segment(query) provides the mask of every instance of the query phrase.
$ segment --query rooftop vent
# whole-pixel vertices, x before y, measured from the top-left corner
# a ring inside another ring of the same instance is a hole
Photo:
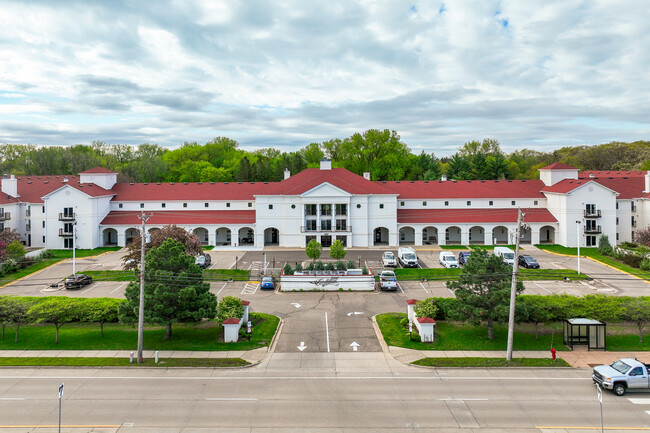
[[[143,182],[143,185],[147,185],[149,184],[145,182],[144,184]]]
[[[397,184],[398,184],[401,182],[399,181],[394,182]]]
[[[214,182],[210,182],[211,185],[214,185],[216,183]]]
[[[244,182],[237,182],[237,184],[242,184]]]
[[[157,181],[156,185],[160,185],[162,183],[158,182]]]
[[[225,185],[229,184],[229,182],[224,182],[224,186]]]
[[[414,181],[410,181],[411,184],[416,183]]]
[[[47,184],[50,182],[47,180],[43,182],[45,183],[43,184]]]
[[[27,182],[28,184],[32,184],[32,182],[30,181]]]
[[[130,185],[134,185],[133,181],[132,183],[131,181]]]
[[[595,177],[594,173],[590,173],[589,176],[590,178],[594,178]]]
[[[264,184],[268,184],[268,182],[264,182]]]
[[[66,177],[64,177],[62,181],[63,183],[67,183],[68,182],[68,178]]]
[[[429,183],[429,181],[427,180],[425,180],[424,183]]]
[[[188,182],[185,182],[182,184],[187,185],[188,185]]]
[[[201,182],[196,183],[199,185],[200,185],[203,183]]]

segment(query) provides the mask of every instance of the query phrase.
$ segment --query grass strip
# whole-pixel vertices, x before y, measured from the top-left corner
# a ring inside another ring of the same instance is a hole
[[[468,357],[464,358],[460,357],[449,357],[447,358],[423,358],[411,363],[415,365],[433,367],[571,367],[568,363],[562,359],[558,358],[555,360],[548,358],[513,358],[513,361],[508,361],[504,358],[486,358]]]
[[[443,250],[467,250],[468,248],[466,246],[462,245],[439,245],[439,247]]]
[[[248,281],[250,277],[250,271],[241,269],[238,270],[234,269],[206,269],[203,273],[205,279],[213,281],[216,280],[227,280],[231,278],[235,281]]]
[[[250,365],[250,363],[240,358],[170,358],[160,359],[156,364],[154,359],[144,359],[142,365],[136,362],[130,363],[128,358],[76,357],[0,357],[0,366],[78,366],[97,367],[101,366],[114,367],[202,367],[212,368],[237,367]]]
[[[95,280],[102,281],[135,281],[139,279],[139,274],[136,275],[135,271],[108,270],[104,270],[100,271],[84,271],[83,273],[90,276]]]
[[[505,247],[510,249],[514,251],[516,247],[515,245],[470,245],[469,248],[473,250],[481,249],[490,250],[494,250],[494,248],[499,247]],[[524,248],[520,245],[519,249],[524,251]]]
[[[119,251],[122,247],[100,247],[93,249],[77,249],[75,253],[75,258],[80,258],[99,255],[103,253],[115,251]],[[72,258],[72,250],[68,249],[57,250],[52,249],[47,251],[49,254],[53,254],[52,258],[57,259],[61,259]]]
[[[14,281],[36,272],[61,261],[61,259],[45,259],[45,260],[26,267],[15,272],[12,272],[0,277],[0,286]]]
[[[30,325],[21,325],[19,332],[19,341],[15,344],[13,328],[7,328],[4,338],[0,338],[0,350],[133,350],[137,345],[137,327],[113,323],[105,324],[103,338],[98,324],[70,323],[59,327],[59,343],[55,344],[55,326],[50,324]],[[279,317],[261,313],[254,313],[250,315],[253,323],[253,333],[250,341],[243,339],[235,343],[222,342],[223,328],[217,321],[206,321],[196,326],[183,324],[174,324],[172,328],[172,338],[164,339],[165,328],[161,326],[145,326],[144,335],[144,350],[177,350],[210,351],[250,350],[269,345],[279,325]]]
[[[457,280],[462,271],[462,268],[398,268],[394,270],[397,278],[403,280],[418,280],[424,278],[431,280],[440,280],[444,281],[451,280]],[[582,280],[589,279],[589,276],[583,273],[579,274],[575,270],[563,269],[531,269],[519,268],[519,277],[520,281],[563,280],[568,277],[571,280]]]
[[[467,324],[438,321],[436,325],[435,343],[423,343],[419,341],[412,341],[408,331],[408,323],[401,323],[402,319],[407,318],[405,313],[384,313],[376,316],[377,323],[387,345],[419,350],[442,350],[505,351],[507,347],[507,325],[494,324],[494,340],[488,340],[487,335],[487,326],[476,326]],[[534,333],[521,331],[521,325],[515,325],[514,344],[514,350],[549,350],[553,346],[558,351],[568,350],[562,343],[562,335],[560,330],[557,334],[542,334],[536,339]],[[417,329],[414,324],[413,329]]]
[[[599,261],[620,270],[631,274],[645,280],[650,280],[650,272],[635,268],[619,261],[611,257],[600,254],[597,248],[580,247],[580,253],[581,257],[589,257]],[[577,257],[577,248],[571,248],[555,245],[537,244],[536,247],[543,250],[554,253],[568,255]]]

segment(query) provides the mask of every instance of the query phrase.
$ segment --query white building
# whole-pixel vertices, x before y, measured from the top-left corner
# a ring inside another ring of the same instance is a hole
[[[332,168],[329,160],[323,160],[319,168],[312,168],[293,175],[287,172],[282,182],[117,183],[117,174],[100,167],[83,172],[78,176],[4,176],[0,199],[0,228],[18,229],[28,245],[58,249],[72,247],[72,236],[76,229],[77,247],[84,249],[107,245],[124,245],[139,232],[141,212],[151,215],[147,223],[148,231],[174,223],[197,234],[204,244],[223,248],[304,247],[309,240],[316,239],[327,247],[337,238],[349,247],[450,244],[513,244],[518,208],[523,210],[526,227],[522,235],[522,243],[555,243],[567,246],[596,246],[600,234],[607,234],[613,243],[633,240],[635,231],[647,225],[650,217],[650,174],[643,172],[582,172],[563,164],[554,164],[540,169],[540,180],[460,181],[370,181],[370,173],[359,176],[341,168]]]

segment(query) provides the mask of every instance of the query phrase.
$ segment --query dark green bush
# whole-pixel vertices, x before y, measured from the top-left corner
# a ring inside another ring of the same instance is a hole
[[[619,260],[626,264],[635,268],[640,268],[641,263],[643,259],[641,256],[633,254],[622,254]]]

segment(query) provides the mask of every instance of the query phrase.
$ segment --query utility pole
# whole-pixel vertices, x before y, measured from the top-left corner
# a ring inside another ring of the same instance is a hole
[[[138,218],[142,220],[141,239],[141,260],[140,265],[141,269],[140,276],[140,288],[139,303],[138,326],[137,359],[138,364],[143,363],[143,337],[144,315],[144,286],[145,264],[146,224],[146,222],[153,214],[145,215],[144,210]]]
[[[517,225],[515,237],[515,255],[513,265],[510,299],[508,330],[507,347],[507,361],[512,361],[513,351],[514,330],[515,310],[515,304],[517,283],[518,267],[518,261],[520,237],[522,221],[525,214],[522,213],[519,207],[518,212]]]
[[[76,225],[77,225],[76,221],[72,223],[73,228],[72,247],[73,252],[72,259],[73,275],[76,275]]]
[[[580,237],[581,222],[582,221],[578,220],[576,221],[577,227],[576,225],[577,231],[577,271],[580,276],[581,271],[580,268],[580,242],[581,238]]]

